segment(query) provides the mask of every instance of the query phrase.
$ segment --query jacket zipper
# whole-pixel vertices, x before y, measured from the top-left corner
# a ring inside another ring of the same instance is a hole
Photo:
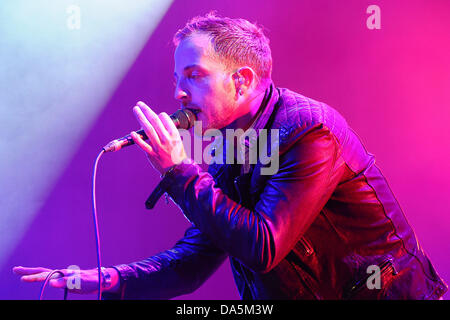
[[[235,178],[234,181],[234,185],[236,190],[239,197],[239,204],[243,203],[242,202],[242,199],[240,191],[238,184],[239,179],[238,181],[239,176]]]
[[[311,244],[307,241],[305,237],[302,237],[300,240],[302,243],[305,250],[307,256],[309,256],[314,253],[314,251]]]
[[[381,263],[379,266],[380,270],[380,277],[385,276],[386,272],[390,270],[394,276],[398,273],[395,267],[391,258],[389,258]],[[371,275],[368,275],[362,279],[358,281],[351,287],[350,292],[350,297],[355,294],[359,292],[366,284],[367,281],[370,276]]]

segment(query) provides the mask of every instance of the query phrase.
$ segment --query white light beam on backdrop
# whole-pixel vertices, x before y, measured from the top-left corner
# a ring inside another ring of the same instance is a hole
[[[5,0],[0,7],[0,193],[0,263],[1,267],[33,219],[34,214],[40,209],[54,184],[124,75],[171,4],[171,0],[135,0],[131,1],[115,0],[58,0]]]

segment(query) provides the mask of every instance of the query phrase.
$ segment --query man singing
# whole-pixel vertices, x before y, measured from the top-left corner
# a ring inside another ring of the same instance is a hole
[[[448,290],[418,243],[414,233],[371,154],[366,151],[358,137],[338,112],[327,105],[286,89],[276,88],[271,79],[272,63],[269,41],[259,27],[245,20],[224,18],[209,14],[194,18],[175,34],[175,97],[184,108],[192,110],[205,131],[209,129],[229,129],[256,130],[276,130],[279,136],[276,148],[267,140],[268,152],[277,153],[277,171],[271,174],[262,174],[271,164],[257,159],[256,163],[212,163],[207,172],[187,156],[179,132],[166,113],[156,114],[142,101],[133,110],[137,119],[149,138],[146,142],[137,133],[132,133],[133,140],[146,154],[151,164],[163,177],[159,186],[179,206],[192,225],[172,249],[138,262],[103,269],[104,299],[167,299],[195,291],[229,257],[236,285],[242,299],[438,299]],[[81,270],[81,288],[70,291],[91,294],[97,287],[97,269]],[[42,281],[51,269],[17,267],[13,269],[26,281]],[[52,286],[65,287],[70,273],[66,270],[65,276],[51,281]],[[243,149],[246,155],[257,141],[252,141]],[[240,152],[232,151],[237,159]]]

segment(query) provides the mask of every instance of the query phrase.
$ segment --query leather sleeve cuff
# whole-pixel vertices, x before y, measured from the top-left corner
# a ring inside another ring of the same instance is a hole
[[[130,279],[138,277],[137,276],[137,274],[134,269],[130,267],[131,266],[125,264],[121,264],[121,265],[112,266],[109,268],[113,268],[118,271],[120,284],[120,288],[119,292],[115,293],[109,292],[102,292],[102,300],[123,300],[126,288],[127,281]]]
[[[134,279],[138,277],[138,275],[135,270],[133,268],[126,264],[120,264],[122,265],[117,265],[112,268],[115,268],[119,273],[120,281],[121,285],[122,283],[126,283],[129,279]]]
[[[185,212],[187,203],[186,202],[187,196],[186,192],[190,184],[199,177],[202,173],[207,174],[199,165],[192,160],[188,161],[190,162],[180,164],[176,167],[167,175],[165,177],[162,182],[162,186],[164,190],[179,207]]]
[[[163,194],[167,192],[170,196],[179,206],[183,207],[184,192],[186,188],[188,183],[197,175],[202,171],[201,167],[192,160],[188,159],[182,163],[177,165],[171,170],[167,173],[154,190],[151,194],[147,200],[145,204],[147,209],[152,209],[155,205],[158,200]]]

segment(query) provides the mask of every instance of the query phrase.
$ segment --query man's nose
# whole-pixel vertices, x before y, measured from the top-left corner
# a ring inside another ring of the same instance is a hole
[[[187,90],[186,90],[182,88],[178,85],[175,89],[174,98],[179,101],[183,103],[185,103],[188,99],[189,96]]]

